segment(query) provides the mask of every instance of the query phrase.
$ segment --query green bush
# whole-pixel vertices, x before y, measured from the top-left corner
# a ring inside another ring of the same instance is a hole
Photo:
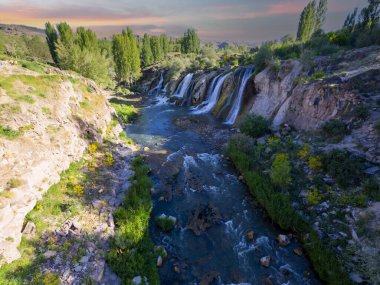
[[[264,117],[253,114],[249,114],[244,117],[240,123],[239,126],[240,131],[244,134],[250,136],[254,138],[257,138],[262,136],[269,132],[269,130],[270,122],[266,119]]]
[[[256,54],[254,60],[255,69],[255,73],[258,73],[265,69],[268,65],[273,59],[273,52],[270,46],[270,44],[266,43],[261,46],[259,50]]]
[[[175,218],[168,216],[167,216],[163,214],[163,215],[156,217],[156,221],[155,219],[157,225],[162,231],[167,232],[171,230],[172,230],[176,223],[176,222]]]
[[[117,115],[121,120],[125,124],[133,122],[137,117],[138,115],[138,111],[135,107],[131,105],[119,104],[112,103],[111,105],[115,110]]]
[[[370,114],[368,107],[363,104],[361,104],[355,108],[355,117],[358,119],[365,120],[369,118]]]
[[[148,176],[149,168],[143,162],[142,157],[137,157],[132,163],[132,170],[136,173],[130,178],[133,183],[127,193],[121,206],[115,211],[114,216],[117,229],[114,237],[111,242],[109,251],[107,254],[107,261],[113,270],[122,280],[124,284],[128,284],[136,276],[146,276],[150,284],[154,285],[159,284],[159,279],[156,264],[157,255],[154,250],[154,245],[150,238],[148,229],[150,216],[152,209],[152,203],[150,195],[150,191],[152,183]]]
[[[240,152],[239,148],[229,147],[228,151],[231,158],[236,167],[243,175],[249,191],[266,211],[271,219],[283,229],[293,231],[299,236],[306,252],[320,278],[328,284],[337,285],[353,283],[349,279],[340,261],[335,254],[325,244],[320,238],[318,234],[311,227],[294,209],[288,196],[282,193],[276,191],[272,185],[268,176],[255,171],[250,171],[249,165],[243,158],[249,159],[247,155]]]
[[[350,131],[345,123],[337,119],[332,119],[322,125],[322,132],[325,137],[332,139],[335,141],[340,141],[344,136],[349,134],[351,132]]]
[[[372,199],[376,201],[380,201],[380,185],[376,179],[377,178],[369,178],[371,179],[367,179],[362,185],[362,191]]]
[[[289,155],[284,153],[279,153],[281,154],[276,154],[275,158],[272,164],[270,175],[272,182],[274,185],[279,187],[284,188],[290,184],[291,182],[291,178],[290,174],[291,170],[291,165],[289,159]]]
[[[18,137],[23,133],[17,130],[14,130],[10,128],[6,127],[4,127],[0,125],[0,137],[2,137],[6,139],[11,140],[18,138]]]
[[[347,151],[343,150],[336,150],[331,151],[327,153],[322,154],[321,158],[323,171],[325,171],[334,178],[335,178],[339,186],[345,188],[358,185],[363,175],[362,170],[362,164],[360,161]]]

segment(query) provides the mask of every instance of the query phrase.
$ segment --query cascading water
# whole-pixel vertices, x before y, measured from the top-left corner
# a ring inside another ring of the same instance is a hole
[[[183,98],[184,96],[187,92],[193,77],[193,75],[194,74],[190,73],[185,76],[185,77],[181,82],[176,91],[172,96],[175,97],[179,98]]]
[[[161,72],[160,77],[159,84],[158,82],[157,86],[150,91],[149,90],[149,95],[159,95],[162,91],[162,86],[164,81],[163,72]]]
[[[241,107],[242,100],[246,85],[248,81],[252,75],[254,71],[254,67],[247,67],[245,70],[241,80],[240,85],[239,91],[235,100],[228,115],[226,119],[225,124],[232,125],[234,124],[239,114]]]
[[[214,86],[214,88],[212,84],[212,92],[208,100],[207,105],[206,105],[200,109],[193,112],[195,114],[203,114],[212,111],[218,101],[225,79],[232,73],[228,73],[222,76],[219,76],[216,78],[214,80],[216,79],[216,83],[213,81]]]
[[[218,75],[212,79],[209,89],[206,96],[205,100],[198,105],[199,106],[193,107],[194,112],[195,111],[198,111],[202,109],[209,103],[210,96],[211,97],[217,83],[218,79],[222,75]]]

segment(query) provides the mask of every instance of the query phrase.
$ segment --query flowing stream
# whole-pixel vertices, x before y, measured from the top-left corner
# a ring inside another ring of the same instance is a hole
[[[194,74],[190,73],[186,75],[179,85],[176,91],[172,96],[179,98],[183,98],[186,94],[188,90],[192,80]]]
[[[263,211],[249,195],[245,185],[239,181],[236,171],[215,147],[194,131],[179,129],[173,124],[173,120],[184,115],[190,116],[192,111],[191,107],[179,107],[151,98],[143,109],[141,117],[127,129],[128,136],[141,145],[150,149],[147,156],[147,162],[151,167],[154,184],[153,205],[153,217],[150,229],[153,240],[156,245],[162,245],[168,250],[168,258],[159,270],[161,283],[170,285],[181,284],[205,284],[262,284],[262,278],[268,278],[275,284],[291,284],[309,285],[320,284],[312,270],[309,262],[305,257],[294,254],[293,250],[299,246],[294,240],[286,247],[280,247],[275,239],[278,234],[285,234],[263,216]],[[177,225],[170,233],[161,232],[155,225],[154,217],[164,214],[177,217]],[[260,266],[260,257],[271,256],[272,261],[268,268]],[[211,124],[218,124],[219,128],[227,127],[217,122],[209,114],[204,115]],[[254,240],[248,240],[246,236],[249,231],[254,231]],[[203,227],[199,224],[197,228],[195,216],[204,222]],[[248,70],[245,77],[250,78]]]

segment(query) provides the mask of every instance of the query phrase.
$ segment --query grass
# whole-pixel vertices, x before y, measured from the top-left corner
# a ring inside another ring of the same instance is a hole
[[[295,232],[301,241],[306,252],[320,278],[328,284],[336,285],[351,284],[347,272],[345,272],[340,261],[335,254],[324,243],[316,232],[312,229],[311,225],[300,216],[292,206],[292,202],[287,194],[281,192],[272,184],[268,175],[263,173],[252,161],[250,155],[242,151],[241,145],[238,141],[230,140],[227,150],[229,155],[238,171],[242,174],[250,192],[267,212],[270,218],[284,230]]]
[[[22,132],[18,130],[14,130],[10,128],[6,127],[0,125],[0,137],[10,140],[13,140],[21,136]]]
[[[115,109],[116,113],[116,114],[121,120],[125,124],[133,122],[137,117],[138,115],[138,111],[134,106],[128,105],[119,104],[111,103],[112,107]]]
[[[117,228],[115,236],[111,242],[110,250],[107,255],[107,261],[113,270],[122,280],[123,284],[131,284],[131,280],[136,276],[147,276],[150,285],[160,284],[156,264],[157,254],[154,250],[154,246],[150,238],[148,229],[150,216],[152,209],[152,203],[150,195],[150,190],[152,186],[152,182],[148,176],[149,169],[143,162],[142,157],[137,157],[132,163],[132,168],[135,173],[131,180],[133,183],[127,193],[121,206],[115,211],[114,215]]]
[[[42,64],[35,62],[28,61],[22,60],[21,59],[20,63],[22,67],[28,69],[42,74],[45,73],[45,68]]]
[[[39,264],[44,261],[43,253],[46,246],[45,242],[42,238],[42,233],[47,230],[51,225],[49,221],[50,218],[60,216],[62,220],[67,218],[76,214],[82,206],[81,202],[74,196],[74,185],[86,182],[88,177],[82,173],[82,169],[85,165],[85,161],[83,160],[71,164],[69,168],[61,174],[61,178],[60,182],[52,186],[45,194],[42,200],[38,201],[36,207],[26,216],[26,221],[32,221],[36,226],[37,233],[33,239],[27,240],[24,236],[19,247],[21,258],[9,264],[3,265],[0,269],[0,284],[8,285],[29,284],[54,284],[56,283],[42,282],[43,280],[47,281],[55,279],[51,276],[45,274],[41,275],[38,268]],[[67,211],[63,211],[64,207]]]

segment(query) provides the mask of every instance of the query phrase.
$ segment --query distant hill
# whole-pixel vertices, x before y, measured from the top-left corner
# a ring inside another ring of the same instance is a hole
[[[37,28],[28,26],[20,25],[16,25],[10,24],[12,25],[6,24],[0,24],[0,31],[1,31],[7,34],[20,35],[25,35],[32,36],[36,35],[39,36],[43,36],[45,35],[45,31],[42,29]]]

